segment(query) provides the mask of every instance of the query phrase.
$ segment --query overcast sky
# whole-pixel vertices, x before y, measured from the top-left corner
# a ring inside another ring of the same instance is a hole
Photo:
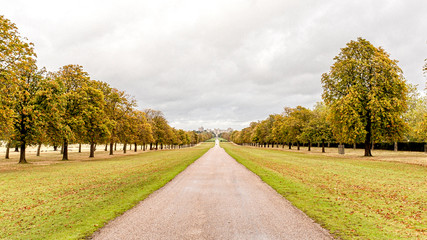
[[[382,46],[393,58],[398,60],[408,82],[419,85],[420,91],[424,89],[426,79],[422,73],[422,67],[427,54],[427,0],[421,0],[310,0],[208,0],[92,1],[0,0],[0,14],[17,24],[20,33],[34,43],[39,65],[53,71],[66,64],[80,64],[89,73],[92,79],[101,80],[132,95],[138,100],[139,109],[150,108],[162,111],[172,126],[190,130],[203,126],[207,128],[229,128],[240,129],[247,126],[249,122],[265,119],[269,114],[282,112],[284,106],[294,107],[300,105],[311,108],[316,102],[321,100],[321,74],[328,71],[335,57],[346,43],[359,37],[365,38],[376,46]]]

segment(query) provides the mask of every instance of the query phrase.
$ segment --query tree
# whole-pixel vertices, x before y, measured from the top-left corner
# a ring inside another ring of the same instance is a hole
[[[156,149],[157,151],[159,143],[161,146],[167,141],[170,128],[162,112],[160,111],[149,109],[144,110],[144,111],[146,115],[147,119],[151,126],[153,133],[153,137],[155,141]],[[150,150],[152,149],[152,145],[150,143]]]
[[[37,137],[36,142],[38,145],[38,150],[37,155],[39,156],[40,147],[42,143],[49,144],[54,146],[58,146],[62,141],[62,137],[61,132],[62,126],[63,102],[64,98],[62,96],[63,92],[63,88],[61,83],[57,79],[53,78],[51,73],[49,73],[46,78],[44,78],[40,85],[40,88],[38,92],[37,99],[39,111],[41,112],[39,124],[40,128],[40,133]]]
[[[190,144],[190,139],[189,134],[185,131],[181,129],[179,129],[176,134],[177,136],[177,140],[179,148],[180,148],[184,145],[186,145]]]
[[[84,131],[83,129],[85,124],[83,119],[85,90],[90,80],[88,72],[83,71],[83,67],[79,65],[67,65],[62,67],[55,73],[53,75],[62,85],[63,89],[62,100],[62,111],[60,119],[61,123],[60,135],[62,136],[63,151],[63,156],[62,160],[68,160],[68,147],[69,143],[77,139]]]
[[[274,141],[280,143],[284,144],[287,140],[287,134],[288,136],[286,125],[286,118],[285,116],[281,114],[277,114],[276,116],[275,114],[275,119],[272,128],[272,134]]]
[[[11,117],[13,121],[13,133],[12,138],[20,144],[20,154],[19,163],[27,163],[25,153],[26,155],[26,146],[36,142],[37,136],[42,134],[41,130],[42,120],[41,112],[39,106],[37,95],[40,88],[42,79],[43,79],[42,72],[38,70],[34,60],[33,62],[27,62],[27,64],[22,64],[18,72],[17,77],[15,80],[15,90],[11,94],[14,104],[12,105],[13,113]]]
[[[27,39],[21,37],[15,24],[0,14],[0,138],[9,141],[13,133],[14,119],[10,116],[14,116],[15,112],[14,111],[17,103],[16,94],[18,83],[23,83],[22,74],[34,69],[36,55],[34,51],[32,43],[27,43]]]
[[[404,114],[404,119],[407,124],[407,130],[404,135],[404,141],[424,141],[424,137],[426,133],[423,129],[423,125],[424,117],[427,116],[427,96],[420,96],[415,86],[410,86],[410,93],[408,99],[408,110]]]
[[[349,42],[334,59],[335,61],[329,72],[322,75],[323,98],[327,106],[331,109],[330,114],[334,134],[339,142],[352,142],[364,140],[365,146],[365,156],[371,156],[371,141],[389,140],[393,141],[401,136],[405,126],[402,116],[407,107],[407,98],[408,88],[396,60],[391,60],[388,53],[380,47],[376,48],[367,40],[358,37],[358,40]]]
[[[136,130],[135,146],[135,150],[136,152],[137,145],[138,143],[143,145],[144,151],[147,143],[151,143],[154,142],[154,138],[153,138],[151,126],[148,122],[144,112],[140,111],[136,111],[135,114],[137,120],[136,125],[137,123]]]
[[[138,124],[138,119],[134,111],[132,110],[128,112],[126,112],[126,114],[118,121],[117,122],[117,135],[119,139],[120,142],[123,143],[123,152],[126,153],[127,145],[128,143],[132,143],[137,141],[137,133],[139,125]]]
[[[425,106],[424,110],[426,110],[426,112],[424,114],[423,120],[420,126],[419,131],[419,135],[420,139],[423,139],[423,141],[427,141],[427,107],[426,106],[427,98],[425,95],[424,98],[424,102]],[[427,59],[425,59],[425,64],[423,70],[424,74],[427,75]],[[427,82],[426,80],[426,85],[425,90],[427,90]]]
[[[82,105],[83,105],[82,118],[84,125],[81,129],[82,129],[81,139],[86,142],[90,144],[90,153],[89,157],[94,157],[95,148],[95,144],[105,141],[110,135],[109,129],[110,127],[110,122],[106,116],[104,109],[105,103],[103,92],[93,87],[87,86],[82,88],[81,87]],[[96,86],[96,83],[93,83],[93,86]]]
[[[116,142],[119,141],[118,133],[119,129],[119,122],[124,121],[124,119],[132,110],[136,105],[136,101],[124,92],[111,87],[105,83],[101,83],[100,88],[104,94],[104,98],[106,103],[105,107],[105,111],[110,122],[110,140],[109,138],[110,146],[110,155],[113,155],[113,147]]]
[[[302,134],[304,139],[310,140],[313,142],[322,142],[322,152],[325,153],[325,141],[330,141],[333,139],[333,135],[332,130],[330,124],[327,119],[328,111],[327,107],[322,103],[317,103],[315,106],[311,116],[307,125],[304,129]]]
[[[286,127],[286,131],[288,134],[287,140],[288,138],[290,141],[297,142],[297,149],[300,150],[300,142],[303,141],[308,140],[310,146],[310,141],[309,139],[305,139],[303,135],[304,128],[306,128],[311,117],[311,110],[301,106],[297,106],[296,108],[292,108],[286,107],[285,110],[285,116],[287,117],[285,123]]]

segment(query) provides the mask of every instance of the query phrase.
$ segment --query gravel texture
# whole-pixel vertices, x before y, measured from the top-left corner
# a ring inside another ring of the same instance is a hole
[[[327,232],[265,183],[257,176],[238,163],[232,158],[216,143],[216,145],[164,187],[151,195],[135,207],[109,223],[93,235],[93,239],[333,239]]]

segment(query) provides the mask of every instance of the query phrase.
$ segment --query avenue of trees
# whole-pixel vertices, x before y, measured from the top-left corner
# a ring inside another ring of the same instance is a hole
[[[414,87],[406,82],[396,60],[392,60],[384,49],[375,47],[367,40],[358,37],[357,41],[350,41],[334,59],[335,61],[328,73],[324,73],[321,79],[323,90],[322,98],[324,102],[318,103],[312,110],[299,106],[295,108],[285,108],[283,113],[271,115],[265,120],[251,123],[250,126],[239,131],[235,131],[223,137],[239,144],[248,144],[265,147],[288,144],[290,149],[295,144],[299,150],[301,142],[307,144],[309,152],[312,143],[322,143],[324,153],[325,142],[331,142],[353,144],[364,143],[365,156],[371,156],[371,149],[372,143],[387,142],[410,141],[423,142],[427,141],[427,98],[418,94]],[[427,59],[423,69],[427,73]]]
[[[148,145],[150,149],[172,148],[192,145],[211,138],[211,133],[179,130],[171,127],[161,112],[156,110],[148,109],[141,111],[137,109],[136,101],[126,93],[110,86],[107,83],[91,79],[88,73],[79,65],[65,65],[55,72],[48,72],[43,68],[39,68],[36,63],[36,56],[33,45],[20,35],[16,26],[11,21],[0,15],[0,139],[7,148],[5,158],[9,158],[9,148],[19,148],[20,154],[19,163],[26,163],[25,153],[28,146],[38,146],[37,155],[40,155],[40,148],[42,144],[56,148],[61,146],[62,160],[68,160],[68,144],[90,144],[90,157],[94,157],[95,149],[101,145],[105,145],[105,152],[109,146],[110,154],[113,154],[117,143],[121,143],[125,153],[128,145],[133,145],[136,152],[139,145],[145,150]]]

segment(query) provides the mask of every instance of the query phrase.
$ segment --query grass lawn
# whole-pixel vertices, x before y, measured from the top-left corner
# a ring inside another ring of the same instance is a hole
[[[297,152],[237,146],[231,143],[222,143],[221,145],[232,157],[258,175],[278,192],[337,237],[344,239],[427,239],[427,167],[423,165],[406,163],[397,161],[380,161],[367,158],[341,157],[316,154],[306,154]]]
[[[212,147],[213,143],[204,143],[195,147],[177,150],[154,151],[106,159],[99,158],[89,160],[67,161],[28,161],[35,163],[20,165],[7,162],[0,167],[0,239],[80,239],[90,235],[107,222],[131,208],[154,191],[163,186]]]
[[[214,138],[216,137],[206,140],[206,142],[215,142],[216,140],[217,139],[220,141],[218,142],[229,142],[225,139],[223,138]]]

